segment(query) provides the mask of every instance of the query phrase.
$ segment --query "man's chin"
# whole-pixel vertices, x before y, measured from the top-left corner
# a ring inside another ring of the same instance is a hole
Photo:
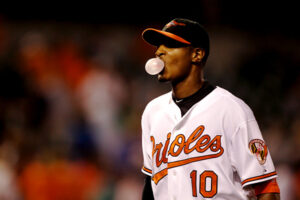
[[[165,82],[169,81],[169,80],[162,76],[164,75],[160,74],[158,76],[158,81],[161,82]]]

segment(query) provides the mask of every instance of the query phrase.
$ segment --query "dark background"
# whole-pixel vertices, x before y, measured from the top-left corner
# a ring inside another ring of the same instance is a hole
[[[298,154],[300,145],[300,69],[300,49],[299,12],[295,1],[237,1],[203,0],[199,1],[169,2],[165,1],[123,2],[110,1],[93,3],[89,2],[14,2],[0,7],[0,176],[3,183],[0,187],[0,199],[102,199],[140,199],[143,183],[143,176],[140,170],[142,164],[140,118],[144,108],[150,100],[170,90],[168,84],[159,84],[154,77],[147,75],[144,70],[145,61],[154,56],[154,48],[145,43],[141,38],[142,31],[149,27],[161,28],[173,18],[182,17],[198,21],[205,26],[211,38],[211,54],[206,65],[205,76],[211,83],[227,89],[245,101],[252,109],[256,117],[279,175],[278,181],[281,191],[281,199],[291,200],[300,198],[300,158]]]

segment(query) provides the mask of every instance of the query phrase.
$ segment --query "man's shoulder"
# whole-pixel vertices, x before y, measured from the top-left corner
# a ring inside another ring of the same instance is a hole
[[[233,104],[239,107],[247,106],[247,104],[239,97],[232,93],[226,89],[219,87],[218,86],[216,91],[218,94],[222,99],[224,101],[227,103]]]
[[[170,103],[171,99],[171,92],[169,92],[164,94],[163,94],[151,100],[146,106],[144,112],[144,114],[148,112],[154,112],[159,110],[163,108]]]
[[[237,114],[239,113],[242,114],[251,115],[253,114],[251,109],[246,102],[239,97],[227,90],[223,88],[219,87],[217,87],[216,93],[217,91],[217,96],[219,96],[219,103],[225,107],[231,114],[232,112]]]

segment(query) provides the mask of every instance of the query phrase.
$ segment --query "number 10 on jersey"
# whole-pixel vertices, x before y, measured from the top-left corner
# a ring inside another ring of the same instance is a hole
[[[205,198],[212,198],[217,192],[217,187],[218,177],[213,171],[209,171],[207,170],[200,174],[199,179],[198,181],[197,178],[197,171],[195,170],[193,170],[190,174],[192,188],[192,192],[194,197],[197,197],[197,189],[198,187],[199,189],[199,193]],[[199,184],[199,186],[197,187],[197,184]]]

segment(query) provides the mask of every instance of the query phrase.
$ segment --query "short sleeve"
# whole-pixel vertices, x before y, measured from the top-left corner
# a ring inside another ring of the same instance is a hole
[[[275,178],[277,175],[269,152],[267,146],[263,140],[261,132],[255,119],[252,119],[240,124],[237,129],[231,140],[231,149],[230,154],[232,165],[239,175],[243,186],[249,185],[261,182]]]
[[[143,166],[141,170],[143,173],[149,176],[152,176],[152,144],[150,138],[150,129],[146,114],[144,111],[141,122],[142,130],[142,142],[143,160]]]

